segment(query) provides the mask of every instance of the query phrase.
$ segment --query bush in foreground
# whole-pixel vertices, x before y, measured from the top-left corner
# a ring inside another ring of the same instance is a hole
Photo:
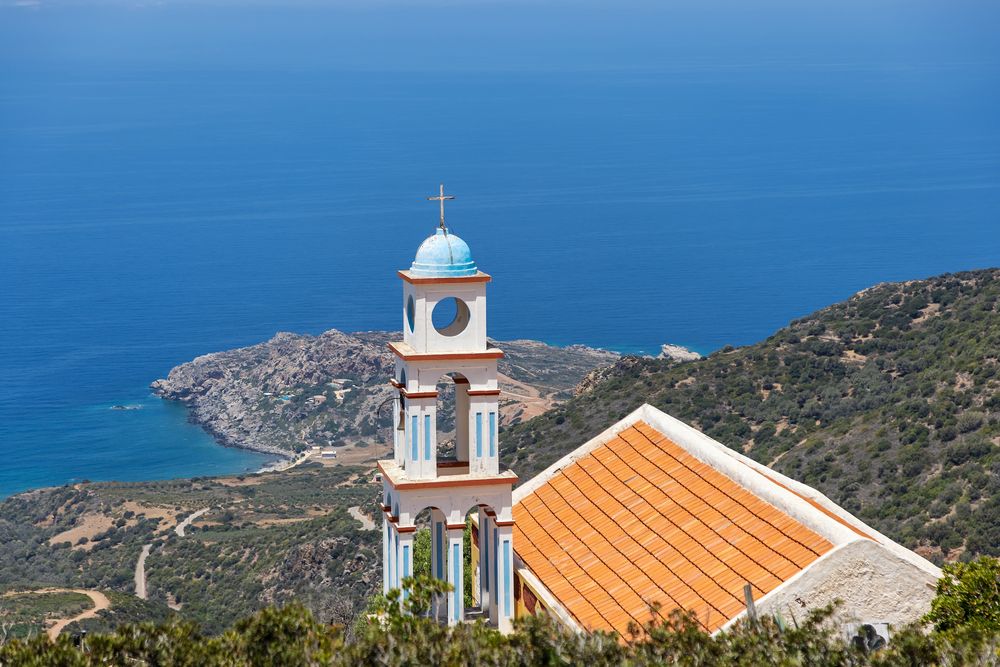
[[[947,565],[943,569],[943,576],[938,582],[935,597],[926,620],[934,625],[935,631],[944,632],[973,628],[983,633],[1000,633],[1000,559],[984,557],[968,563],[959,562]]]
[[[626,665],[638,667],[657,665],[765,665],[831,667],[847,666],[1000,665],[1000,636],[974,623],[950,627],[947,632],[924,633],[918,626],[897,631],[889,647],[869,652],[846,641],[826,625],[831,609],[813,613],[799,623],[786,624],[771,618],[739,625],[714,637],[702,631],[693,615],[675,612],[664,616],[652,609],[655,620],[634,629],[627,642],[607,632],[582,635],[568,632],[544,617],[520,620],[514,633],[504,636],[479,622],[446,627],[427,617],[434,596],[445,593],[448,587],[439,581],[411,580],[412,592],[402,603],[396,590],[382,603],[382,613],[358,624],[350,638],[342,627],[320,624],[302,605],[265,609],[218,636],[205,636],[194,623],[184,621],[126,626],[114,633],[89,637],[81,648],[66,635],[51,643],[45,636],[27,642],[16,640],[0,648],[0,665],[87,667],[101,665],[142,665],[170,667],[267,667],[395,665],[494,665],[499,667],[538,665]]]

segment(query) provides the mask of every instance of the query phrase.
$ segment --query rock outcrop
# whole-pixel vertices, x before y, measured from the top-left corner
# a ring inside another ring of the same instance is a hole
[[[190,410],[190,419],[210,432],[220,443],[288,457],[310,446],[337,446],[388,438],[391,418],[386,400],[394,395],[387,382],[394,370],[394,359],[385,344],[397,336],[383,332],[345,333],[332,329],[318,336],[279,333],[268,342],[244,348],[204,355],[172,369],[167,378],[154,381],[150,388],[160,397],[185,403]],[[558,348],[534,341],[497,342],[508,356],[500,363],[501,389],[505,391],[503,426],[531,416],[570,396],[572,388],[592,369],[614,362],[619,355],[581,346]]]
[[[677,361],[694,361],[703,358],[701,354],[679,345],[667,344],[661,345],[661,352],[657,358],[662,358],[671,359]]]

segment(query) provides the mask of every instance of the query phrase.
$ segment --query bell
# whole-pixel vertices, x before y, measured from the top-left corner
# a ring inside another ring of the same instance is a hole
[[[401,407],[399,412],[397,428],[395,429],[398,431],[405,431],[405,413],[402,407]]]

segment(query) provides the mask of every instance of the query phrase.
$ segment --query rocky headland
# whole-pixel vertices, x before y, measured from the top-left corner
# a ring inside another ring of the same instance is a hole
[[[152,392],[165,399],[181,401],[189,408],[189,417],[223,444],[289,457],[311,446],[341,446],[390,441],[391,407],[384,402],[394,394],[388,382],[394,370],[394,359],[386,344],[398,335],[385,332],[346,333],[332,329],[317,336],[281,333],[258,345],[200,356],[171,370],[166,378],[151,383]],[[619,354],[582,346],[556,347],[529,340],[495,342],[507,355],[500,363],[502,428],[532,418],[572,395],[578,384],[593,370],[616,362]],[[446,383],[442,385],[442,427],[451,429],[448,394],[453,389]]]

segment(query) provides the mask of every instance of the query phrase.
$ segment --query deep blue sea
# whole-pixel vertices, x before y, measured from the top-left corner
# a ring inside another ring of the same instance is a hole
[[[0,4],[0,493],[77,480],[166,478],[257,469],[265,457],[221,447],[185,420],[184,409],[150,397],[147,384],[198,354],[264,341],[278,331],[392,329],[400,326],[400,284],[395,275],[436,223],[437,207],[425,200],[442,180],[457,197],[447,212],[453,230],[468,241],[481,268],[495,276],[490,289],[490,334],[652,352],[666,341],[705,351],[757,341],[789,321],[874,284],[1000,264],[1000,7],[982,2],[650,3],[512,3],[206,2],[196,5],[25,1]]]

